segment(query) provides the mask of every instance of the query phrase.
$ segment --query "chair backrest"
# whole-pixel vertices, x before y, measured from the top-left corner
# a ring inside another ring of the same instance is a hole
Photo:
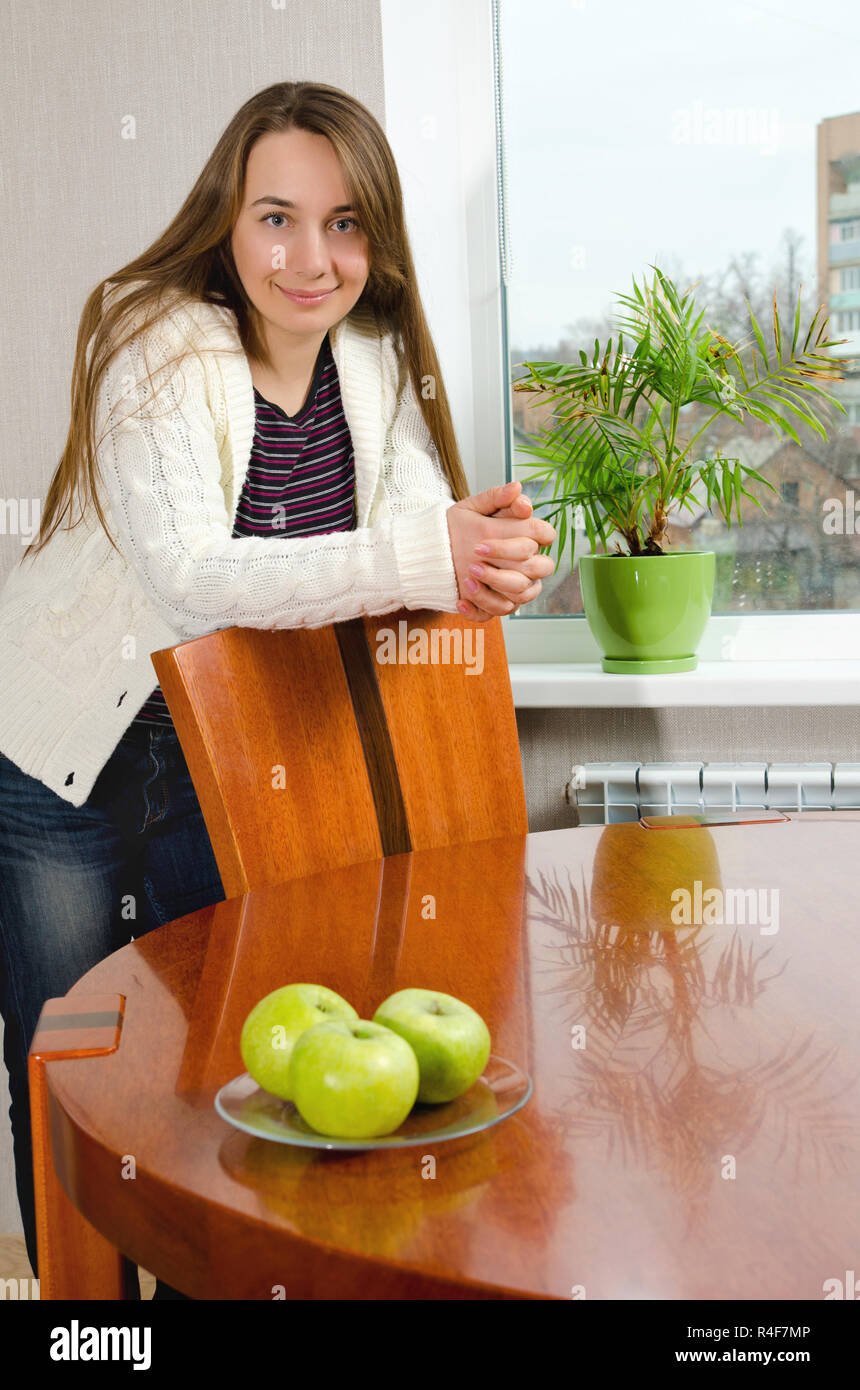
[[[335,633],[332,627],[309,630],[263,630],[231,627],[152,654],[152,661],[175,726],[206,823],[226,898],[322,870],[378,858],[383,854],[374,799]]]
[[[528,825],[517,727],[501,621],[498,617],[484,624],[467,623],[460,615],[422,610],[401,610],[394,614],[361,620],[366,639],[366,658],[377,690],[396,773],[409,848],[418,850],[527,833]],[[366,721],[366,701],[359,705],[352,691],[360,729]]]
[[[527,833],[528,826],[515,715],[500,619],[474,626],[455,614],[402,609],[382,617],[357,619],[314,630],[226,629],[152,654],[152,661],[179,736],[228,898],[318,871],[408,851]]]

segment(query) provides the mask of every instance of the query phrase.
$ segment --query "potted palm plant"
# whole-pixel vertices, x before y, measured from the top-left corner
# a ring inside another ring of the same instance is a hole
[[[530,438],[529,457],[546,461],[526,479],[544,478],[534,503],[557,527],[560,559],[569,540],[573,571],[575,528],[570,519],[579,509],[592,553],[579,558],[585,616],[603,654],[603,669],[612,672],[670,672],[694,669],[713,598],[715,556],[713,551],[666,551],[672,513],[697,506],[717,511],[730,529],[733,517],[741,527],[743,499],[763,505],[745,486],[753,482],[776,491],[758,471],[712,446],[699,458],[696,447],[721,415],[744,423],[746,414],[800,443],[795,424],[811,428],[827,439],[825,426],[812,404],[819,401],[844,412],[840,403],[816,382],[840,379],[844,361],[827,353],[837,343],[826,339],[827,321],[820,306],[804,334],[800,324],[800,297],[790,334],[781,321],[774,294],[772,340],[769,345],[749,303],[750,340],[734,344],[703,323],[705,309],[697,311],[691,288],[683,294],[655,265],[652,283],[633,281],[633,294],[617,296],[625,311],[618,319],[618,344],[595,342],[591,361],[581,349],[579,363],[525,362],[527,374],[515,382],[513,390],[541,392],[543,400],[557,402],[550,423]],[[683,409],[697,404],[693,427],[684,428]],[[554,484],[552,503],[538,500],[551,480]]]

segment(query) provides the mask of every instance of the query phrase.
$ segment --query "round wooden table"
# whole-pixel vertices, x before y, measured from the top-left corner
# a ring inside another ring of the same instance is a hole
[[[783,823],[647,830],[636,823],[563,830],[388,857],[221,902],[144,936],[97,965],[66,996],[71,1005],[116,992],[126,1000],[119,1046],[113,1054],[46,1062],[55,1166],[65,1192],[93,1226],[127,1256],[195,1299],[822,1299],[824,1282],[856,1266],[860,1145],[857,886],[860,819],[836,814],[794,816]],[[292,980],[326,984],[349,999],[363,1018],[396,989],[420,985],[454,994],[476,1007],[490,1026],[493,1052],[529,1071],[535,1090],[523,1109],[483,1133],[433,1146],[345,1154],[287,1147],[234,1130],[213,1109],[217,1089],[243,1070],[238,1041],[244,1017],[263,994]]]

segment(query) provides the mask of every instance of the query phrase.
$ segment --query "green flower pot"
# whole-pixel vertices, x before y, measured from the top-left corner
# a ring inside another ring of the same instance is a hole
[[[588,555],[579,558],[580,580],[586,619],[603,655],[603,670],[616,673],[661,673],[693,670],[697,665],[696,651],[710,615],[715,577],[715,552],[689,551],[663,555],[636,556]]]

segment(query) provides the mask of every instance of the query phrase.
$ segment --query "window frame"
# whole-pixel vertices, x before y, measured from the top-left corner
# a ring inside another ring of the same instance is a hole
[[[510,478],[514,449],[508,364],[509,338],[505,289],[510,254],[498,209],[504,196],[504,131],[499,136],[496,73],[499,0],[425,0],[419,15],[398,0],[380,0],[386,133],[396,159],[403,189],[407,222],[422,298],[439,356],[470,490],[480,492]],[[860,659],[860,612],[828,611],[714,615],[710,620],[698,652],[703,661]],[[509,660],[530,663],[595,663],[600,654],[583,615],[529,615],[502,618]]]

